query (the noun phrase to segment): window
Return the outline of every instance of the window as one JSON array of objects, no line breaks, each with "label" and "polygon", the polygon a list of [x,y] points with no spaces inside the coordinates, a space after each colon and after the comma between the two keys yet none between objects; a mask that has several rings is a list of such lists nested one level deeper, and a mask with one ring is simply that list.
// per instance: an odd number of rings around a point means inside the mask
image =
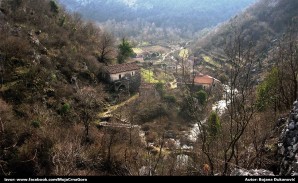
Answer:
[{"label": "window", "polygon": [[119,79],[123,78],[122,77],[121,73],[120,75],[119,73]]},{"label": "window", "polygon": [[133,77],[135,73],[133,72],[131,74]]}]

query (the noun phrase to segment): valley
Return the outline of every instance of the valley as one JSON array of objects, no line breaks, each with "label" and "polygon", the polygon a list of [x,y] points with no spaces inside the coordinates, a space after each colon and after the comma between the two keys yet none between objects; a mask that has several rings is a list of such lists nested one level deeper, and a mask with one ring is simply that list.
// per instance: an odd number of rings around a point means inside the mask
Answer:
[{"label": "valley", "polygon": [[149,0],[145,3],[138,0],[97,0],[42,0],[0,0],[0,175],[17,177],[52,176],[246,176],[297,176],[297,146],[298,54],[298,2],[290,0],[226,0],[220,1],[212,0],[166,1]]}]

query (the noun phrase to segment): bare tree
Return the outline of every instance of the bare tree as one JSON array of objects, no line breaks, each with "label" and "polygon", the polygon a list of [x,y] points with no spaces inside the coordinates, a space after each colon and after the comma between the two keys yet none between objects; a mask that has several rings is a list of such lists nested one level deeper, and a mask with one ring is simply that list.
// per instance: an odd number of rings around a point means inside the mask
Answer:
[{"label": "bare tree", "polygon": [[102,108],[104,104],[103,101],[105,94],[102,90],[101,88],[95,89],[91,87],[84,87],[84,88],[80,90],[76,96],[77,100],[79,101],[78,103],[78,107],[80,118],[82,121],[84,125],[85,129],[85,134],[84,139],[85,137],[85,142],[89,142],[90,139],[89,134],[89,130],[90,124],[95,118],[98,113]]},{"label": "bare tree", "polygon": [[225,52],[229,61],[230,66],[227,71],[229,79],[228,89],[226,89],[226,103],[228,103],[227,112],[227,117],[225,122],[225,132],[222,133],[222,138],[224,141],[223,149],[224,147],[224,164],[222,174],[227,175],[229,168],[231,162],[234,157],[235,161],[235,164],[238,165],[239,158],[238,153],[239,144],[238,143],[240,139],[244,133],[249,123],[252,119],[255,112],[254,105],[254,95],[253,74],[252,72],[254,64],[255,54],[253,49],[253,44],[250,42],[245,42],[242,34],[242,30],[235,30],[233,35],[228,42],[226,47]]},{"label": "bare tree", "polygon": [[234,30],[234,34],[227,42],[225,52],[228,59],[226,72],[228,77],[228,82],[224,94],[227,105],[227,109],[221,118],[220,128],[216,135],[212,135],[207,124],[204,124],[203,116],[197,113],[193,113],[199,126],[198,137],[200,139],[197,143],[200,145],[200,149],[205,156],[206,156],[209,168],[209,174],[213,176],[215,172],[220,172],[224,175],[228,175],[230,166],[232,164],[239,167],[240,150],[244,148],[240,142],[245,132],[255,113],[255,102],[254,98],[255,90],[253,79],[253,74],[252,72],[254,65],[255,54],[253,49],[253,44],[249,42],[245,43],[241,30]]},{"label": "bare tree", "polygon": [[3,176],[8,176],[12,174],[12,170],[9,167],[8,157],[9,157],[11,149],[17,144],[15,137],[11,135],[7,135],[11,133],[11,129],[15,129],[14,123],[10,122],[13,116],[12,111],[12,106],[7,103],[1,99],[0,100],[0,137],[1,135],[0,142],[0,175]]},{"label": "bare tree", "polygon": [[181,77],[181,82],[184,84],[191,82],[189,80],[189,78],[190,80],[188,70],[191,68],[187,67],[189,66],[188,63],[188,61],[189,53],[187,49],[183,49],[179,54],[179,58],[177,62],[177,64],[179,64],[182,70]]},{"label": "bare tree", "polygon": [[115,42],[114,38],[111,34],[107,32],[103,32],[100,36],[99,48],[99,52],[98,61],[107,65],[111,62],[111,60],[113,57],[115,53],[115,48],[114,46]]},{"label": "bare tree", "polygon": [[1,83],[0,88],[2,88],[4,83],[4,57],[3,59],[1,54],[0,57],[0,81]]},{"label": "bare tree", "polygon": [[289,27],[288,32],[285,34],[280,42],[278,49],[276,63],[278,69],[279,87],[278,89],[280,94],[281,100],[284,104],[286,108],[287,109],[291,107],[293,101],[295,101],[298,97],[298,45],[297,47],[298,39],[298,32],[297,28],[293,25]]}]

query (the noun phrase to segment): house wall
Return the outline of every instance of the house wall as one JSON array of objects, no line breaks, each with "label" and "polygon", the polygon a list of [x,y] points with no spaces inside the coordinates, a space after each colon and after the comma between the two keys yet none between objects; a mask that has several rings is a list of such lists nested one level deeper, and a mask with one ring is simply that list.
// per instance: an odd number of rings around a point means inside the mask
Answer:
[{"label": "house wall", "polygon": [[203,86],[201,87],[208,89],[206,88],[210,88],[212,85],[214,87],[215,86],[221,83],[217,80],[215,80],[214,79],[213,84],[201,84],[195,83],[195,85],[199,86]]},{"label": "house wall", "polygon": [[126,76],[124,75],[130,74],[128,75],[135,76],[136,75],[136,71],[128,71],[130,72],[125,72],[114,74],[110,74],[110,81],[112,82],[117,81],[124,77]]},{"label": "house wall", "polygon": [[208,88],[212,85],[208,84],[202,84],[200,85],[206,88]]},{"label": "house wall", "polygon": [[195,83],[196,86],[200,86],[206,89],[209,88],[210,88],[211,85],[207,84],[201,84]]}]

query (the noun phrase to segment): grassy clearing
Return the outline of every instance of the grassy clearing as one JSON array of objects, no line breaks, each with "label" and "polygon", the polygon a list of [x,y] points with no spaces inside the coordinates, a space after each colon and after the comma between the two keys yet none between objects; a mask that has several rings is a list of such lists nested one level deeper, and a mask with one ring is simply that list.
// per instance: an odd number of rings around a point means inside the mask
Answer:
[{"label": "grassy clearing", "polygon": [[180,57],[183,58],[188,58],[189,56],[189,50],[187,49],[182,49],[179,54]]},{"label": "grassy clearing", "polygon": [[151,44],[149,42],[143,41],[143,43],[142,41],[140,45],[143,46],[149,46]]},{"label": "grassy clearing", "polygon": [[143,53],[143,50],[140,48],[133,48],[134,53],[139,54]]},{"label": "grassy clearing", "polygon": [[206,55],[202,55],[203,58],[205,62],[206,62],[216,67],[220,67],[220,64],[216,62],[210,57]]},{"label": "grassy clearing", "polygon": [[102,112],[98,114],[98,117],[106,117],[111,115],[111,113],[115,111],[121,107],[126,106],[124,105],[128,104],[133,101],[137,99],[140,96],[137,94],[133,96],[127,100],[119,104],[112,106],[108,107],[106,112]]},{"label": "grassy clearing", "polygon": [[142,78],[145,82],[150,83],[168,83],[173,87],[171,88],[175,88],[177,87],[175,83],[176,81],[173,75],[171,74],[167,74],[164,72],[160,70],[157,72],[153,73],[153,71],[145,70],[147,69],[142,69]]},{"label": "grassy clearing", "polygon": [[144,69],[141,69],[141,72],[142,78],[145,82],[150,83],[159,83],[160,81],[155,78],[154,75],[153,71],[148,70]]},{"label": "grassy clearing", "polygon": [[171,82],[175,81],[175,79],[173,75],[171,74],[167,74],[163,71],[161,71],[157,73],[155,77],[158,78],[156,79],[163,83]]},{"label": "grassy clearing", "polygon": [[141,46],[140,50],[141,48],[143,52],[157,52],[161,54],[167,53],[171,51],[169,48],[163,46],[157,45],[153,45],[155,46]]}]

